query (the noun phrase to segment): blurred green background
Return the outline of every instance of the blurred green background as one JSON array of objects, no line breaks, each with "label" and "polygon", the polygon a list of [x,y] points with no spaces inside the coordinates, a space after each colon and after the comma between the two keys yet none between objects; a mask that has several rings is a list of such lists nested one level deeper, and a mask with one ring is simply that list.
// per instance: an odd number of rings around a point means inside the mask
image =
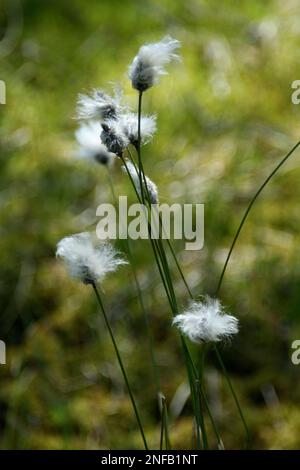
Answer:
[{"label": "blurred green background", "polygon": [[[7,83],[7,105],[0,105],[0,291],[1,299],[0,338],[7,344],[7,364],[0,367],[0,447],[6,449],[143,448],[109,338],[90,288],[70,280],[55,256],[56,242],[66,235],[84,230],[95,222],[95,210],[99,203],[112,201],[105,168],[73,159],[76,93],[120,81],[132,106],[137,98],[126,76],[127,67],[141,44],[169,34],[182,41],[182,62],[169,68],[170,73],[145,95],[144,111],[158,114],[158,132],[153,143],[143,149],[145,171],[159,186],[161,202],[197,202],[205,204],[205,248],[198,252],[184,251],[184,242],[175,242],[180,262],[195,295],[213,294],[234,232],[253,193],[287,150],[300,138],[300,108],[291,103],[291,83],[300,77],[300,1],[166,0],[135,1],[31,0],[2,0],[0,7],[0,79]],[[221,351],[237,391],[251,431],[253,448],[297,449],[300,444],[300,368],[291,363],[291,341],[300,338],[300,203],[300,151],[297,152],[269,185],[254,208],[236,248],[224,280],[220,299],[240,318],[241,333]],[[191,448],[193,428],[190,403],[186,399],[186,376],[177,333],[171,326],[171,313],[147,243],[134,243],[135,262],[151,324],[164,392],[169,407],[171,440],[174,448]],[[104,281],[105,302],[138,403],[151,448],[159,447],[159,416],[144,324],[129,265]],[[242,448],[244,441],[243,428],[222,374],[212,355],[207,363],[207,388],[211,406],[217,419],[226,448]],[[115,165],[112,176],[117,194],[133,194],[119,164]],[[189,298],[174,268],[175,285],[181,307],[186,306]]]}]

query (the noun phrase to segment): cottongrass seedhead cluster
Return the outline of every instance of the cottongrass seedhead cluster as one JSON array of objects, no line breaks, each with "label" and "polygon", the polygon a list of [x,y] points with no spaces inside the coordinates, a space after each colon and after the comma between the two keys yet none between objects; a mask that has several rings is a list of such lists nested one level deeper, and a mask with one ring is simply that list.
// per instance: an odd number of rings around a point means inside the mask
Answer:
[{"label": "cottongrass seedhead cluster", "polygon": [[[156,131],[156,115],[142,115],[142,94],[156,83],[160,75],[166,74],[165,65],[179,58],[176,52],[180,46],[179,41],[167,36],[159,42],[143,45],[129,67],[129,75],[134,89],[138,91],[138,113],[133,113],[129,106],[124,106],[120,87],[115,89],[112,97],[102,90],[95,89],[89,94],[79,94],[77,102],[77,116],[80,121],[80,126],[75,135],[79,147],[78,156],[109,166],[118,156],[122,161],[122,168],[128,175],[140,202],[151,204],[159,204],[158,187],[144,172],[140,146],[149,142]],[[206,407],[219,444],[220,440],[205,394],[204,379],[204,370],[199,372],[190,353],[185,336],[192,342],[201,344],[210,343],[217,343],[223,340],[228,340],[238,333],[238,320],[233,316],[228,314],[217,298],[206,297],[200,301],[195,301],[189,288],[170,242],[168,246],[192,300],[190,308],[178,315],[176,294],[167,255],[161,235],[151,244],[152,250],[173,316],[173,324],[182,334],[183,354],[187,369],[194,412],[198,448],[208,448],[205,423],[203,411]],[[126,262],[109,243],[95,243],[90,233],[85,232],[63,238],[58,244],[56,254],[65,264],[70,276],[93,287],[105,320],[129,394],[145,448],[148,448],[138,411],[115,339],[99,292],[96,285],[103,280],[107,273],[113,272]],[[166,408],[164,408],[162,419],[161,438],[165,433],[166,449],[168,449],[168,433],[166,415]],[[152,360],[155,369],[154,353],[152,348],[151,331],[148,330]],[[243,416],[231,385],[230,389],[234,397],[243,422]],[[134,272],[138,292],[142,300],[142,293]],[[207,348],[203,347],[201,352],[202,356],[202,366],[204,369],[204,353]],[[115,196],[111,175],[108,175],[113,195]],[[225,370],[221,357],[216,353],[224,372]],[[128,244],[128,258],[133,259]],[[160,392],[159,379],[156,391]],[[145,322],[149,329],[149,318]],[[216,344],[213,348],[218,351]]]},{"label": "cottongrass seedhead cluster", "polygon": [[[77,110],[79,119],[89,119],[88,123],[81,124],[75,135],[81,147],[90,155],[91,146],[94,152],[96,137],[100,146],[102,143],[102,155],[104,149],[108,153],[112,153],[120,157],[129,144],[137,146],[138,140],[138,115],[130,111],[128,107],[121,107],[119,103],[117,104],[116,100],[100,90],[94,90],[91,95],[79,95]],[[152,139],[156,129],[156,116],[141,116],[140,131],[141,143],[146,144]],[[88,131],[98,133],[93,136],[88,135]],[[109,159],[103,158],[98,161],[102,162]],[[92,139],[88,141],[89,136]]]},{"label": "cottongrass seedhead cluster", "polygon": [[[158,204],[159,202],[158,189],[155,183],[148,177],[144,176],[142,180],[143,191],[148,195],[151,204]],[[142,198],[142,195],[140,179],[138,171],[134,164],[128,160],[126,160],[126,167],[125,164],[122,168],[124,172],[128,172],[135,186],[137,192],[140,198]]]},{"label": "cottongrass seedhead cluster", "polygon": [[[126,113],[121,113],[115,118],[107,119],[102,124],[101,140],[106,146],[109,151],[119,155],[131,144],[137,147],[138,139],[138,115],[135,113],[130,112]],[[149,142],[152,138],[156,130],[156,116],[142,116],[141,119],[140,129],[141,143],[144,144]]]},{"label": "cottongrass seedhead cluster", "polygon": [[83,158],[94,161],[103,165],[111,166],[116,158],[116,155],[108,151],[106,146],[100,141],[101,125],[95,121],[83,122],[75,132],[75,136],[79,147],[76,155],[80,158]]},{"label": "cottongrass seedhead cluster", "polygon": [[178,60],[179,56],[174,52],[181,46],[179,41],[168,36],[165,36],[160,42],[143,45],[139,50],[138,54],[134,57],[133,61],[129,67],[129,77],[132,82],[132,87],[140,92],[144,92],[151,87],[157,82],[160,75],[166,74],[164,66],[174,60]]},{"label": "cottongrass seedhead cluster", "polygon": [[91,285],[94,291],[113,345],[120,368],[122,374],[126,385],[133,409],[146,451],[148,447],[138,410],[131,388],[119,349],[99,291],[97,287],[97,283],[102,281],[107,273],[115,272],[119,265],[126,264],[126,261],[119,257],[115,249],[108,243],[94,244],[91,234],[87,232],[84,232],[63,238],[58,244],[56,253],[57,257],[61,258],[65,264],[70,276],[86,284]]},{"label": "cottongrass seedhead cluster", "polygon": [[115,118],[122,108],[121,104],[122,94],[119,88],[115,87],[113,97],[109,95],[102,90],[97,89],[93,89],[89,94],[79,94],[77,101],[77,118],[86,120],[95,119],[99,120],[101,122],[107,119],[111,118]]},{"label": "cottongrass seedhead cluster", "polygon": [[108,243],[94,244],[91,234],[87,232],[82,233],[76,234],[63,238],[57,245],[56,256],[63,260],[71,277],[86,284],[95,284],[102,281],[108,273],[116,271],[119,266],[128,263],[119,256],[115,249]]},{"label": "cottongrass seedhead cluster", "polygon": [[123,130],[120,126],[118,121],[114,119],[109,119],[102,123],[102,131],[100,135],[101,141],[106,147],[108,151],[113,153],[120,157],[122,156],[123,152],[128,146],[130,142],[127,136]]},{"label": "cottongrass seedhead cluster", "polygon": [[[124,133],[127,137],[132,145],[136,146],[138,142],[138,115],[135,113],[129,112],[131,113],[124,113],[119,115],[117,119],[117,124],[119,127],[120,131]],[[140,131],[141,143],[145,144],[152,140],[153,136],[156,131],[156,116],[152,115],[153,116],[141,116]]]},{"label": "cottongrass seedhead cluster", "polygon": [[[120,157],[130,144],[137,147],[138,143],[138,114],[132,112],[129,107],[122,104],[123,96],[121,89],[115,86],[112,96],[100,89],[94,89],[88,94],[79,94],[77,101],[77,120],[89,121],[88,125],[81,124],[75,135],[80,147],[79,154],[90,157],[102,164],[109,164],[112,160],[108,154],[113,154]],[[174,53],[180,46],[179,41],[167,36],[159,42],[142,46],[129,68],[129,77],[131,78],[133,87],[140,91],[144,91],[155,84],[159,76],[166,73],[164,66],[173,60],[180,58]],[[140,116],[140,144],[146,144],[151,140],[156,130],[156,116]],[[103,144],[96,153],[95,136],[90,135],[97,129],[95,122],[102,126],[98,131],[99,145]]]},{"label": "cottongrass seedhead cluster", "polygon": [[234,316],[226,314],[223,307],[218,299],[207,297],[202,301],[193,301],[188,309],[184,312],[175,316],[173,323],[177,328],[193,342],[197,343],[218,342],[222,340],[228,340],[234,335],[238,333],[238,320]]}]

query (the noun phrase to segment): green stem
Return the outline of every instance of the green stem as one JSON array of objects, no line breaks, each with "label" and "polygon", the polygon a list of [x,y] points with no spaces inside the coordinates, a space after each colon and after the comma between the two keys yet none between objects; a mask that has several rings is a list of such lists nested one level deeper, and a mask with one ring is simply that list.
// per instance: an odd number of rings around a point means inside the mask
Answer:
[{"label": "green stem", "polygon": [[[197,395],[195,381],[196,378],[194,373],[195,369],[184,338],[181,336],[182,345],[187,369],[193,403],[196,420],[197,430],[197,439],[199,449],[200,447],[200,438],[199,429],[201,429],[203,438],[203,447],[208,449],[208,445],[204,421],[202,413],[201,405],[199,402]],[[150,239],[164,285],[171,308],[174,317],[178,312],[177,302],[172,280],[168,263],[162,241],[160,238],[156,241],[152,240],[150,233]],[[149,192],[146,183],[145,176],[142,165],[142,169],[148,202],[150,206]]]},{"label": "green stem", "polygon": [[160,396],[161,402],[160,404],[161,408],[161,424],[160,445],[160,450],[163,450],[164,437],[165,439],[165,449],[170,451],[171,447],[169,436],[168,425],[168,417],[166,401],[165,397],[162,395]]},{"label": "green stem", "polygon": [[239,236],[241,231],[243,227],[254,203],[260,194],[268,183],[281,167],[289,158],[300,145],[300,139],[294,146],[284,157],[277,165],[274,169],[261,185],[251,200],[246,210],[235,235],[229,251],[222,271],[219,280],[216,292],[216,296],[219,293],[222,283],[226,270],[228,264],[234,248]]},{"label": "green stem", "polygon": [[165,399],[162,395],[161,400],[161,425],[160,442],[160,450],[163,450],[164,431],[164,417],[165,409],[164,407]]},{"label": "green stem", "polygon": [[211,412],[207,398],[205,393],[200,387],[200,393],[202,393],[202,398],[205,404],[213,429],[218,443],[219,449],[224,449],[223,441],[222,440],[220,435],[214,418]]},{"label": "green stem", "polygon": [[[173,315],[178,314],[178,308],[172,280],[168,263],[163,245],[161,239],[153,240],[150,232],[150,239],[154,254],[159,270],[171,308]],[[139,177],[141,197],[143,204],[145,204],[144,193],[144,188],[147,196],[148,204],[151,205],[148,189],[142,163],[140,146],[141,148],[141,132],[140,134],[141,117],[142,93],[139,94],[138,125],[138,138],[137,149],[139,168]],[[191,367],[190,362],[191,358],[187,354],[184,347],[184,355],[190,383],[192,395],[195,395],[194,384],[193,378],[191,377],[190,370]],[[205,434],[203,422],[202,410],[197,407],[194,407],[195,414],[197,421],[197,425],[201,426],[203,437]],[[184,338],[181,338],[184,345],[185,343]],[[206,447],[207,443],[205,441],[204,446]],[[196,402],[193,398],[193,402],[196,403]],[[133,184],[136,191],[134,183]]]},{"label": "green stem", "polygon": [[104,318],[105,322],[111,338],[115,351],[121,371],[123,375],[132,404],[136,418],[144,445],[145,449],[148,450],[148,447],[143,428],[137,407],[127,376],[117,345],[115,340],[114,335],[107,317],[101,297],[95,283],[91,283],[93,288]]},{"label": "green stem", "polygon": [[[157,396],[160,392],[160,377],[157,362],[155,357],[153,339],[150,324],[148,312],[146,310],[145,305],[143,299],[141,288],[136,271],[134,264],[131,250],[129,241],[127,238],[124,240],[124,250],[127,254],[131,268],[134,280],[139,301],[144,318],[146,326],[148,339],[149,343],[149,349],[154,377],[155,381]],[[109,183],[114,202],[117,207],[117,200],[111,175],[108,169],[108,175]]]},{"label": "green stem", "polygon": [[[170,240],[166,237],[167,244],[170,250],[170,251],[175,263],[183,282],[191,298],[193,298],[193,295],[191,290],[186,280],[177,257]],[[127,148],[128,153],[131,161],[134,166],[136,171],[137,171],[136,165],[132,154],[129,148]],[[161,215],[159,212],[159,221],[162,226],[163,232],[164,235],[165,233],[164,228],[161,219]],[[142,161],[141,162],[142,170],[144,173],[143,166]],[[148,194],[149,198],[149,194],[147,186],[146,186]]]},{"label": "green stem", "polygon": [[196,434],[197,446],[200,450],[201,446],[201,440],[200,429],[202,433],[203,448],[206,449],[208,448],[208,443],[205,426],[203,413],[200,400],[200,396],[199,391],[201,394],[202,386],[199,381],[199,377],[198,372],[195,366],[190,352],[185,339],[181,333],[182,350],[183,349],[186,364],[187,368],[188,376],[191,392],[192,401],[195,414],[196,426]]},{"label": "green stem", "polygon": [[[161,262],[158,258],[157,249],[157,240],[153,240],[151,236],[151,229],[149,225],[148,223],[149,238],[153,251],[156,263],[163,283],[168,299],[171,305],[172,302],[166,281]],[[140,195],[137,190],[136,186],[133,180],[124,157],[121,157],[123,163],[132,185],[137,197],[138,200],[141,204],[141,199]]]},{"label": "green stem", "polygon": [[[205,357],[205,344],[203,344],[201,358],[200,370],[196,383],[197,396],[199,397],[199,400],[201,408],[203,408],[203,405],[205,393],[205,379],[204,375]],[[207,449],[208,447],[208,443],[207,438],[205,432],[206,443]],[[204,416],[203,419],[203,427],[205,430],[205,425]]]},{"label": "green stem", "polygon": [[[194,398],[193,400],[196,420],[196,431],[198,448],[200,448],[200,437],[199,428],[202,432],[203,446],[204,450],[209,448],[204,418],[202,410],[203,410],[202,397],[205,404],[215,433],[218,441],[218,443],[222,442],[215,423],[203,390],[199,380],[197,372],[186,344],[185,340],[182,336],[183,350],[185,354],[185,359],[190,383],[191,393]],[[157,242],[158,246],[157,248],[159,252],[160,258],[163,265],[165,275],[168,283],[171,300],[171,306],[173,314],[175,316],[178,312],[177,302],[168,263],[162,241],[159,237]],[[151,204],[148,188],[146,182],[144,170],[142,164],[142,170],[148,203],[151,208]],[[180,271],[187,287],[188,285],[181,270]],[[193,298],[192,294],[189,288],[188,289],[189,295]],[[190,373],[190,363],[192,366],[192,376]],[[161,225],[161,218],[160,218],[159,221]],[[177,268],[179,265],[177,261],[177,264]],[[176,255],[175,260],[177,260]]]},{"label": "green stem", "polygon": [[218,349],[217,345],[213,345],[218,359],[221,366],[228,385],[230,389],[235,402],[241,419],[246,433],[247,442],[246,443],[246,447],[248,447],[250,442],[250,434],[247,423],[244,416],[243,412],[236,394],[224,364],[220,353]]},{"label": "green stem", "polygon": [[140,185],[141,197],[143,204],[144,202],[144,190],[142,182],[142,169],[141,148],[141,120],[142,100],[143,93],[144,92],[140,91],[138,97],[138,138],[137,147],[138,161],[139,177]]},{"label": "green stem", "polygon": [[203,408],[202,397],[203,399],[203,384],[201,384],[199,379],[197,377],[195,380],[195,384],[196,402],[198,409],[199,409],[199,414],[201,417],[201,425],[203,437],[203,448],[205,449],[209,449],[209,445],[207,435],[206,427],[205,423],[204,414],[200,412]]},{"label": "green stem", "polygon": [[[285,156],[280,161],[269,175],[264,181],[258,189],[250,201],[236,232],[231,245],[222,270],[218,283],[216,291],[216,297],[219,294],[229,261],[231,257],[233,251],[242,229],[253,206],[255,202],[263,190],[272,178],[300,145],[300,139]],[[220,354],[216,345],[215,346],[215,351],[220,364],[222,368],[228,384],[236,404],[246,432],[248,443],[250,438],[249,431],[238,400],[226,369]]]},{"label": "green stem", "polygon": [[[181,336],[183,350],[187,369],[193,404],[196,420],[196,427],[197,445],[200,449],[200,437],[199,428],[202,432],[203,444],[203,448],[208,448],[208,443],[204,420],[201,409],[200,396],[202,398],[208,413],[215,434],[219,445],[221,448],[223,445],[222,441],[212,414],[210,410],[208,402],[199,382],[198,375],[189,352],[184,338]],[[171,308],[173,315],[178,313],[176,298],[164,249],[162,244],[162,240],[152,240],[150,235],[150,239],[155,257],[164,286]],[[175,254],[170,244],[169,245],[177,267],[178,268],[191,299],[193,299],[192,293],[188,286],[188,284],[180,267]],[[141,202],[140,196],[137,190],[127,167],[125,159],[122,159],[139,201]],[[147,186],[142,161],[141,164],[142,172],[144,179],[144,184],[149,205],[150,205],[149,191]],[[129,157],[136,169],[136,166],[132,155],[128,148]],[[159,220],[160,224],[162,223],[160,218]]]},{"label": "green stem", "polygon": [[130,264],[132,268],[133,275],[135,282],[139,301],[144,318],[146,326],[148,339],[149,343],[149,348],[152,366],[155,381],[156,389],[157,394],[159,394],[161,389],[160,382],[160,377],[159,370],[155,355],[154,348],[154,343],[150,325],[149,316],[145,306],[140,285],[138,279],[134,266],[133,258],[131,252],[129,241],[128,240],[127,247],[127,252]]},{"label": "green stem", "polygon": [[[173,314],[175,315],[178,311],[176,303],[176,299],[174,291],[172,296],[173,285],[170,275],[167,276],[168,280],[171,284],[171,293],[166,285],[165,272],[169,273],[169,270],[161,240],[157,248],[153,247],[154,252],[159,269]],[[220,355],[216,356],[222,368],[226,374],[226,379],[243,422],[248,436],[248,429],[236,394],[235,393],[228,374]],[[208,403],[205,393],[200,389],[208,414],[218,442],[219,446],[223,448],[223,443],[219,433]],[[181,269],[175,253],[174,252],[171,244],[169,242],[169,247],[173,256],[174,260],[186,287],[191,300],[194,300],[193,295],[190,289],[183,273]],[[197,428],[197,441],[199,444],[199,434],[198,436],[199,426],[203,429],[203,420],[202,416],[198,416],[199,425]],[[158,250],[160,255],[163,259],[164,274],[162,273],[162,269],[157,258],[156,250]],[[150,201],[148,189],[146,183],[143,166],[141,161],[141,166],[144,177],[144,182],[149,204]],[[141,202],[140,198],[130,174],[128,170],[127,172],[134,187],[139,201]],[[193,382],[194,378],[189,378],[192,395],[194,388]],[[185,356],[186,362],[192,361],[190,354]],[[128,151],[132,162],[135,166],[134,160],[129,150]],[[197,398],[194,402],[194,408],[196,411],[197,403]],[[195,368],[193,365],[195,377],[197,377],[197,373]],[[151,240],[152,246],[153,246],[153,240]],[[185,345],[184,337],[182,339]],[[161,217],[159,221],[161,224]],[[203,438],[205,440],[204,435]]]},{"label": "green stem", "polygon": [[167,237],[166,241],[176,265],[177,268],[184,284],[188,293],[191,298],[193,298],[193,295],[191,290],[186,280],[183,272],[180,265],[175,252],[169,239]]}]

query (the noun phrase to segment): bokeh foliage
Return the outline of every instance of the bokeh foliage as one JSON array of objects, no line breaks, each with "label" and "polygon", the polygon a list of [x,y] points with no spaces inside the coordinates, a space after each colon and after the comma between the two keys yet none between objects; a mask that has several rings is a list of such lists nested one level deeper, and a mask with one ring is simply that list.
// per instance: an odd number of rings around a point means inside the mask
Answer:
[{"label": "bokeh foliage", "polygon": [[[54,257],[57,240],[68,234],[84,230],[94,224],[96,205],[111,200],[106,170],[74,160],[75,101],[77,93],[95,86],[107,87],[110,81],[120,81],[133,106],[137,98],[126,77],[127,67],[141,43],[159,39],[167,32],[182,41],[182,63],[171,68],[169,75],[145,95],[145,111],[158,113],[158,135],[143,151],[145,170],[159,186],[161,202],[205,202],[205,248],[199,252],[186,252],[182,242],[175,243],[183,269],[195,294],[213,293],[232,237],[251,195],[288,149],[300,138],[299,108],[291,103],[291,83],[300,77],[300,39],[299,0],[276,1],[156,0],[135,1],[59,0],[41,2],[36,0],[5,1],[0,5],[0,41],[1,75],[7,86],[7,105],[0,105],[0,287],[1,303],[0,336],[7,344],[7,366],[0,366],[0,448],[140,448],[141,443],[110,341],[90,289],[71,281]],[[300,234],[300,156],[298,151],[263,193],[244,228],[227,273],[220,296],[241,321],[240,335],[221,350],[251,428],[253,448],[299,448],[300,411],[299,368],[291,364],[291,341],[299,338],[300,264],[299,246]],[[159,446],[159,416],[144,324],[129,266],[104,281],[105,301],[134,388],[152,448]],[[171,440],[175,448],[189,448],[192,444],[191,407],[186,403],[178,417],[175,409],[183,395],[186,378],[177,333],[170,327],[171,316],[147,242],[132,246],[155,341],[155,347],[162,378],[162,388],[171,407]],[[240,448],[243,444],[242,425],[214,357],[208,357],[207,382],[209,396],[227,448]],[[133,194],[118,163],[112,173],[117,194]],[[182,307],[188,302],[188,297],[174,268],[178,296]]]}]

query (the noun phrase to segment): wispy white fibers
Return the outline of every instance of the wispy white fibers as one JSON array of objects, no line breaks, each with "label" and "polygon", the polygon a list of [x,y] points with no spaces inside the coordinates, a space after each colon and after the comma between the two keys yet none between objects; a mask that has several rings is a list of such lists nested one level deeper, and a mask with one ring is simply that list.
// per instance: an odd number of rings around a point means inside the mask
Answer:
[{"label": "wispy white fibers", "polygon": [[104,119],[114,118],[122,108],[121,103],[122,94],[119,88],[115,88],[114,93],[114,98],[102,90],[98,89],[94,89],[88,94],[79,94],[77,100],[77,119],[97,119],[101,121],[106,120]]},{"label": "wispy white fibers", "polygon": [[186,311],[181,314],[175,316],[173,323],[178,329],[192,341],[197,343],[206,342],[217,342],[228,339],[233,335],[238,333],[238,320],[233,316],[226,314],[223,307],[218,299],[207,297],[202,301],[194,301]]},{"label": "wispy white fibers", "polygon": [[[124,166],[122,167],[124,172],[128,171],[133,181],[137,191],[141,198],[141,188],[139,175],[138,171],[132,163],[128,160],[126,160],[126,167]],[[158,204],[159,200],[158,195],[158,190],[156,184],[152,181],[146,175],[145,178],[147,187],[147,191],[148,191],[151,204]],[[145,187],[144,191],[147,195],[147,192],[145,191]]]},{"label": "wispy white fibers", "polygon": [[[114,119],[108,119],[102,124],[103,132],[100,137],[110,150],[118,153],[129,145],[130,142],[133,145],[137,145],[138,139],[138,116],[136,113],[129,112],[125,113],[121,113]],[[156,130],[156,116],[141,116],[141,143],[144,144],[151,140]]]},{"label": "wispy white fibers", "polygon": [[128,146],[130,142],[121,125],[118,119],[107,119],[101,124],[102,128],[101,137],[102,142],[104,143],[108,150],[110,152],[114,153],[119,156],[122,155],[123,150]]},{"label": "wispy white fibers", "polygon": [[134,57],[133,61],[129,67],[129,78],[131,79],[133,88],[134,88],[142,92],[153,86],[157,81],[160,75],[166,74],[165,66],[173,60],[177,60],[179,57],[175,52],[180,46],[180,42],[167,35],[160,42],[145,44],[139,50],[138,54]]},{"label": "wispy white fibers", "polygon": [[103,280],[103,279],[107,273],[115,271],[119,265],[126,264],[128,263],[117,255],[118,254],[110,243],[104,243],[94,244],[91,234],[87,232],[83,233],[76,234],[63,238],[57,245],[56,256],[62,259],[68,271],[70,276],[86,284],[92,284]]},{"label": "wispy white fibers", "polygon": [[[131,144],[137,145],[138,139],[138,114],[129,112],[120,114],[117,120],[121,128],[128,138]],[[141,116],[140,132],[141,134],[141,143],[144,144],[150,141],[156,131],[156,116],[152,115],[153,116]]]},{"label": "wispy white fibers", "polygon": [[102,131],[101,125],[95,121],[88,121],[90,122],[82,123],[75,133],[76,139],[79,145],[79,149],[77,155],[80,157],[90,159],[102,164],[110,166],[113,162],[116,157],[113,153],[108,152],[106,146],[101,142],[100,135]]},{"label": "wispy white fibers", "polygon": [[[82,124],[80,128],[76,133],[76,137],[80,145],[83,156],[92,156],[101,141],[105,147],[100,148],[100,154],[98,160],[102,163],[108,159],[103,155],[106,148],[107,152],[120,156],[126,147],[131,144],[136,146],[138,141],[138,115],[130,111],[129,106],[120,106],[121,96],[122,92],[118,88],[115,92],[115,99],[100,90],[93,90],[91,95],[79,95],[77,106],[77,115],[79,119],[89,119],[89,124]],[[140,125],[141,137],[141,143],[144,144],[151,140],[156,130],[156,116],[142,116]],[[100,138],[98,144],[96,139],[97,125],[99,128],[98,137]],[[101,127],[97,123],[101,123]]]}]

